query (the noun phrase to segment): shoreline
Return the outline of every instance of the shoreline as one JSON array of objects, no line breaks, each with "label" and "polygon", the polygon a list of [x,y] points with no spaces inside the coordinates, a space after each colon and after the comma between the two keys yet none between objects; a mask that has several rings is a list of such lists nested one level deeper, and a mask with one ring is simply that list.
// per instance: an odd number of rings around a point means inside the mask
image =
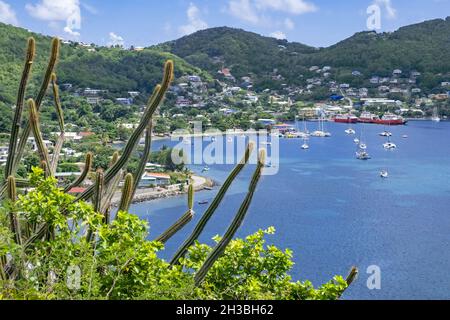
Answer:
[{"label": "shoreline", "polygon": [[[155,189],[138,189],[131,203],[134,204],[149,202],[155,200],[173,197],[182,195],[187,193],[187,188],[182,191],[174,188],[170,189],[157,188]],[[199,192],[213,187],[218,184],[211,179],[207,177],[197,176],[199,175],[193,175],[192,178],[195,192]],[[121,198],[121,191],[117,191],[112,199],[111,204],[113,207],[117,207],[119,205]]]}]

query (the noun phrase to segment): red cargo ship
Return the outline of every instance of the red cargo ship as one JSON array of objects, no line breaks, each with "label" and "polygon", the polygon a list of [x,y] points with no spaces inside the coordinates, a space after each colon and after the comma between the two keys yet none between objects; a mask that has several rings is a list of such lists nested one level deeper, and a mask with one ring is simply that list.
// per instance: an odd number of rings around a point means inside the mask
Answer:
[{"label": "red cargo ship", "polygon": [[387,113],[381,118],[376,115],[373,114],[368,112],[363,112],[359,118],[358,117],[358,122],[363,123],[371,123],[385,125],[403,125],[407,123],[407,122],[403,117],[388,113]]},{"label": "red cargo ship", "polygon": [[358,117],[358,122],[363,123],[375,123],[375,121],[380,120],[378,116],[368,112],[363,112],[359,118]]},{"label": "red cargo ship", "polygon": [[358,118],[356,116],[348,114],[343,114],[345,115],[338,115],[334,118],[334,122],[341,123],[356,123],[358,122]]},{"label": "red cargo ship", "polygon": [[385,114],[381,119],[375,120],[374,124],[375,123],[377,124],[388,125],[405,125],[407,122],[403,117],[392,114]]}]

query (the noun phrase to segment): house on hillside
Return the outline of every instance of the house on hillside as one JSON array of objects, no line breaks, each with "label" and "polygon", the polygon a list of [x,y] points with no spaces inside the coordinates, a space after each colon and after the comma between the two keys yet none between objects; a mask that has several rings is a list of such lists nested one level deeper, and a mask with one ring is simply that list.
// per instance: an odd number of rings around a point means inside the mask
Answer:
[{"label": "house on hillside", "polygon": [[140,187],[147,187],[151,185],[158,186],[166,186],[170,185],[170,175],[162,173],[149,172],[145,172],[142,177],[139,184]]}]

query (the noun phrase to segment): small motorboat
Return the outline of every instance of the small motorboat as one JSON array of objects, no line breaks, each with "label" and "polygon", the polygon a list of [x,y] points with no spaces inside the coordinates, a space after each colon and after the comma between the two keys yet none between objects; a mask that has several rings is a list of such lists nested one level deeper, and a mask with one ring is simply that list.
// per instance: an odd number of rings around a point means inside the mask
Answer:
[{"label": "small motorboat", "polygon": [[357,138],[355,138],[354,141],[355,144],[359,144],[360,142],[361,141]]},{"label": "small motorboat", "polygon": [[367,160],[371,159],[370,155],[366,151],[362,150],[357,152],[356,151],[356,155],[357,159],[362,160]]},{"label": "small motorboat", "polygon": [[388,143],[383,144],[383,147],[388,150],[396,149],[397,148],[396,144],[395,144],[391,142],[386,142]]},{"label": "small motorboat", "polygon": [[209,201],[205,200],[201,201],[199,201],[198,204],[201,205],[205,205],[209,203]]},{"label": "small motorboat", "polygon": [[379,134],[379,135],[383,137],[392,137],[392,133],[388,131],[385,131]]},{"label": "small motorboat", "polygon": [[308,144],[306,143],[304,143],[301,147],[301,149],[306,150],[308,150],[310,148]]},{"label": "small motorboat", "polygon": [[356,134],[355,130],[351,128],[350,128],[346,130],[345,129],[345,133],[349,135],[353,135]]},{"label": "small motorboat", "polygon": [[402,138],[405,139],[409,138],[409,136],[407,135],[403,135]]},{"label": "small motorboat", "polygon": [[359,146],[360,149],[365,150],[367,149],[367,145],[363,143],[362,142]]},{"label": "small motorboat", "polygon": [[380,177],[384,179],[388,178],[389,176],[389,174],[387,170],[382,170],[380,173]]},{"label": "small motorboat", "polygon": [[210,170],[211,169],[207,166],[205,166],[202,170],[202,172],[206,172]]}]

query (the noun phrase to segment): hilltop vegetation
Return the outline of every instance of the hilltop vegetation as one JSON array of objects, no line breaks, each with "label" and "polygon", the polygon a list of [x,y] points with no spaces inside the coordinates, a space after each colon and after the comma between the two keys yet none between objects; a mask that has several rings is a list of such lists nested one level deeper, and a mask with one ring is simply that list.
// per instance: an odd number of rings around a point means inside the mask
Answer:
[{"label": "hilltop vegetation", "polygon": [[422,85],[430,89],[437,85],[442,79],[441,75],[450,72],[450,17],[445,20],[437,19],[401,28],[397,31],[392,33],[361,32],[337,44],[327,48],[313,48],[300,44],[264,37],[241,30],[223,27],[200,31],[189,36],[157,46],[158,48],[174,53],[196,66],[206,69],[215,74],[223,65],[230,68],[236,79],[249,74],[254,74],[258,80],[255,84],[257,88],[264,89],[274,84],[270,81],[274,68],[290,84],[302,84],[307,77],[315,76],[308,68],[312,66],[332,66],[335,70],[332,76],[338,81],[347,81],[352,71],[357,70],[363,74],[364,80],[368,80],[372,75],[386,76],[392,74],[392,70],[399,68],[405,72],[418,71],[424,74]]},{"label": "hilltop vegetation", "polygon": [[[70,83],[77,87],[84,88],[89,87],[108,90],[113,93],[122,94],[128,91],[139,91],[144,94],[148,94],[151,88],[157,83],[162,66],[167,59],[173,59],[176,65],[176,76],[194,73],[208,77],[205,73],[197,68],[190,65],[183,60],[169,53],[148,49],[140,52],[96,46],[86,47],[81,46],[77,43],[62,44],[60,60],[57,69],[59,83]],[[25,53],[24,48],[28,37],[33,36],[36,40],[37,45],[36,52],[36,59],[33,65],[33,74],[42,75],[48,58],[51,38],[46,36],[30,32],[24,29],[0,23],[0,83],[0,103],[11,104],[15,103],[16,90],[19,82]],[[28,95],[34,94],[42,78],[32,76]]]}]

